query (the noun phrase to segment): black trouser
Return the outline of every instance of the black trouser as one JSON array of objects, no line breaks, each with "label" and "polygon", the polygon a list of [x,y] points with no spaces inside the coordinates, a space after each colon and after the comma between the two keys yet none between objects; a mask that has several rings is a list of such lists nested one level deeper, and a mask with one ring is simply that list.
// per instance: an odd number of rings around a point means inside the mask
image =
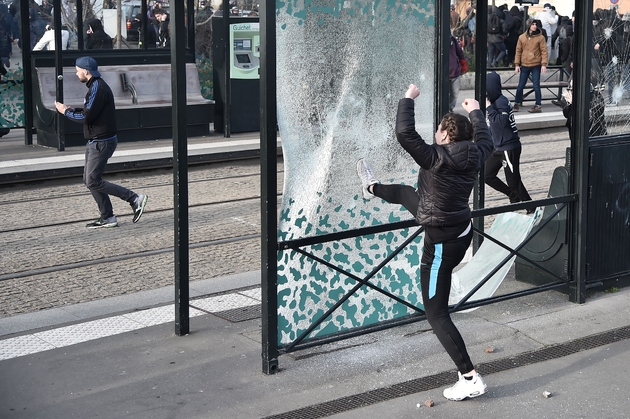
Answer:
[{"label": "black trouser", "polygon": [[[452,271],[463,259],[472,239],[472,229],[468,234],[442,243],[428,243],[425,239],[421,261],[421,269],[420,282],[424,308],[427,319],[438,339],[462,374],[468,373],[474,369],[462,337],[451,318],[448,309],[448,303],[451,286]],[[419,197],[414,187],[403,185],[388,185],[374,184],[373,190],[374,195],[391,203],[402,204],[415,218],[419,202]]]},{"label": "black trouser", "polygon": [[102,177],[106,167],[108,159],[112,156],[117,146],[117,138],[108,140],[94,141],[89,141],[86,147],[83,181],[90,191],[98,206],[101,218],[106,219],[114,215],[112,204],[109,195],[115,196],[130,203],[135,195],[134,192],[122,186],[109,182],[103,180]]},{"label": "black trouser", "polygon": [[[515,203],[523,201],[530,201],[531,197],[522,182],[520,172],[520,159],[521,149],[520,145],[518,148],[506,151],[496,151],[486,160],[485,167],[485,183],[493,188],[509,197],[510,203]],[[507,185],[496,176],[503,165]]]}]

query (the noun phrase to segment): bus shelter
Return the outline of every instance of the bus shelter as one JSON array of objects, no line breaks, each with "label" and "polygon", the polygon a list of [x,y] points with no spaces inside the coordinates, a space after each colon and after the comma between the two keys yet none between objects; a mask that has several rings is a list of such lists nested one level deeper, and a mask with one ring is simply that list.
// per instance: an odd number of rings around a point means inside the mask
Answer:
[{"label": "bus shelter", "polygon": [[[438,0],[388,3],[264,2],[261,17],[262,282],[262,371],[268,374],[278,372],[280,355],[424,319],[418,281],[423,229],[402,210],[362,199],[354,167],[359,157],[376,156],[379,178],[396,183],[414,184],[413,163],[392,145],[395,105],[411,82],[420,86],[421,96],[416,101],[416,129],[429,140],[442,116],[448,111],[449,2]],[[566,292],[572,302],[585,303],[588,289],[625,283],[630,276],[628,229],[628,181],[626,163],[630,149],[625,112],[608,112],[603,116],[609,125],[606,135],[592,136],[593,110],[592,54],[579,54],[621,27],[621,16],[606,23],[609,29],[593,33],[593,16],[598,13],[592,1],[576,2],[573,55],[571,144],[566,161],[554,174],[547,198],[534,201],[538,209],[529,224],[520,213],[532,203],[486,208],[483,182],[477,184],[473,198],[474,254],[468,265],[478,262],[463,290],[451,293],[451,311],[459,311],[555,289]],[[485,105],[485,58],[487,21],[476,19],[475,98]],[[522,266],[516,278],[528,286],[497,294],[496,279],[516,257]],[[611,57],[597,84],[612,85],[612,92],[625,86],[617,59]],[[276,126],[282,139],[285,174],[282,201],[277,200]],[[476,15],[486,17],[489,5],[477,1]],[[500,255],[489,263],[477,256],[481,253]],[[492,228],[484,228],[484,219],[495,218]]]}]

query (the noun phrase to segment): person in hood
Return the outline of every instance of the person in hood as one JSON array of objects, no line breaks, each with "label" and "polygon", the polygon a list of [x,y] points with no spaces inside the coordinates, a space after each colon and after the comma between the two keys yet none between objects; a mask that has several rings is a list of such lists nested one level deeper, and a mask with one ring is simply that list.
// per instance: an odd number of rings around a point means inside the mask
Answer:
[{"label": "person in hood", "polygon": [[517,43],[515,59],[514,61],[516,74],[520,73],[519,82],[515,97],[514,111],[517,112],[522,104],[523,94],[523,90],[531,74],[535,96],[535,106],[528,110],[531,113],[540,113],[542,104],[542,94],[540,84],[540,79],[541,73],[545,73],[548,61],[547,44],[536,21],[532,21],[527,31],[520,36]]},{"label": "person in hood", "polygon": [[471,214],[469,200],[477,175],[492,149],[492,139],[478,102],[473,99],[466,99],[462,105],[469,114],[470,120],[462,115],[449,113],[444,116],[435,134],[435,144],[427,144],[415,129],[414,100],[421,94],[417,87],[411,83],[403,99],[399,100],[396,122],[396,137],[401,146],[410,154],[420,167],[416,189],[408,185],[388,185],[380,184],[368,162],[361,158],[357,163],[357,171],[362,183],[363,198],[368,199],[378,197],[390,203],[402,205],[415,217],[417,223],[425,227],[425,234],[420,273],[420,281],[423,303],[426,317],[435,334],[457,367],[460,378],[455,385],[444,390],[443,395],[450,400],[462,400],[484,394],[487,388],[482,378],[476,371],[468,353],[462,337],[450,317],[448,307],[452,271],[462,260],[472,240]]},{"label": "person in hood", "polygon": [[[527,201],[531,201],[531,197],[522,182],[520,172],[520,158],[522,147],[512,107],[509,101],[502,93],[501,77],[495,72],[489,72],[486,77],[486,106],[487,120],[493,140],[493,152],[485,164],[485,183],[494,189],[508,196],[510,203],[515,203]],[[496,176],[503,166],[507,184]],[[536,208],[530,208],[526,210],[528,214],[532,214]]]},{"label": "person in hood", "polygon": [[85,26],[87,27],[86,34],[86,49],[113,49],[113,44],[112,39],[104,30],[102,22],[99,19],[93,18],[86,20]]}]

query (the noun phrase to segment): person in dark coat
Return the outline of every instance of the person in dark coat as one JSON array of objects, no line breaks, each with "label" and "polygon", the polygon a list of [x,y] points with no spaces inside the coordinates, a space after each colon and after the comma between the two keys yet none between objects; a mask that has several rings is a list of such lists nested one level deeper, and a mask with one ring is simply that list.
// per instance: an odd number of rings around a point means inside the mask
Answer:
[{"label": "person in dark coat", "polygon": [[[494,6],[488,9],[488,24],[487,29],[488,33],[487,38],[488,52],[487,67],[496,67],[501,63],[502,63],[506,55],[505,37],[507,30],[503,16],[503,12]],[[498,19],[499,24],[496,29],[493,27],[492,23],[494,19]]]},{"label": "person in dark coat", "polygon": [[80,81],[86,84],[88,90],[84,102],[84,108],[75,108],[55,101],[56,110],[71,121],[83,124],[83,132],[86,143],[85,162],[83,180],[90,191],[99,208],[100,218],[86,225],[89,229],[117,227],[118,223],[109,195],[115,196],[129,203],[134,214],[132,219],[134,223],[138,222],[144,211],[148,199],[146,195],[136,193],[122,186],[103,180],[103,176],[108,160],[113,154],[117,146],[117,129],[114,97],[110,87],[101,77],[97,63],[92,57],[84,56],[78,58],[75,63],[76,73]]},{"label": "person in dark coat", "polygon": [[[605,109],[605,101],[599,89],[595,88],[592,82],[590,86],[589,109],[589,137],[603,136],[608,135],[606,121],[604,113]],[[573,84],[571,80],[561,100],[563,107],[563,116],[567,119],[565,126],[567,127],[571,141],[573,140],[572,131],[572,88]],[[591,80],[596,79],[592,75]]]},{"label": "person in dark coat", "polygon": [[138,31],[138,48],[144,48],[143,41],[146,43],[146,48],[156,48],[157,38],[155,29],[153,24],[149,21],[147,24],[147,33],[144,41],[142,32],[143,28],[143,19],[147,19],[145,18],[142,13],[138,13],[135,17],[132,23],[132,27]]},{"label": "person in dark coat", "polygon": [[95,18],[91,18],[85,22],[86,30],[86,49],[112,49],[113,45],[112,38],[105,32],[101,21]]},{"label": "person in dark coat", "polygon": [[158,48],[170,48],[170,17],[168,13],[163,9],[155,9],[154,13],[156,20]]},{"label": "person in dark coat", "polygon": [[[512,106],[507,98],[503,95],[500,76],[495,71],[486,75],[486,88],[487,96],[486,108],[487,118],[493,141],[493,152],[486,162],[484,182],[494,189],[506,195],[511,203],[531,201],[531,197],[522,182],[520,171],[520,157],[522,148]],[[503,166],[507,185],[496,175]],[[536,208],[531,208],[527,210],[528,215],[534,212]]]},{"label": "person in dark coat", "polygon": [[462,105],[469,114],[470,120],[462,115],[449,113],[444,116],[435,135],[435,144],[427,144],[415,129],[414,101],[421,93],[413,83],[398,104],[396,123],[396,137],[401,146],[410,154],[420,167],[416,189],[408,185],[379,184],[370,166],[363,158],[357,162],[357,171],[362,183],[363,197],[367,199],[378,197],[390,203],[402,205],[415,217],[417,223],[425,227],[425,234],[421,265],[420,283],[425,314],[435,334],[457,367],[459,379],[455,385],[444,390],[443,395],[450,400],[461,400],[482,395],[487,389],[482,377],[477,373],[471,360],[462,337],[450,317],[448,307],[452,271],[462,260],[471,242],[473,236],[469,199],[479,171],[492,150],[492,141],[487,124],[476,100],[467,98]]},{"label": "person in dark coat", "polygon": [[507,28],[508,33],[505,40],[506,50],[506,61],[509,65],[513,65],[515,56],[517,42],[519,37],[522,32],[522,27],[523,25],[521,13],[517,6],[513,6],[508,12],[512,18],[510,24]]}]

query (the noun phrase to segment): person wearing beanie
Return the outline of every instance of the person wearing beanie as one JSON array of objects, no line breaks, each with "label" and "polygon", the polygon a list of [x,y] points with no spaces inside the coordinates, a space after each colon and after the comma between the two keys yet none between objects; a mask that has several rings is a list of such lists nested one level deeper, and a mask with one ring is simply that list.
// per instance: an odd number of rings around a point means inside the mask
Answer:
[{"label": "person wearing beanie", "polygon": [[113,211],[110,195],[115,196],[129,203],[133,212],[133,222],[137,223],[142,215],[148,199],[146,195],[136,193],[122,186],[103,180],[102,176],[105,170],[108,160],[113,154],[117,146],[117,130],[114,97],[110,87],[101,77],[96,60],[88,56],[78,57],[75,63],[76,73],[80,81],[86,84],[88,91],[86,95],[83,108],[74,108],[59,102],[55,102],[56,110],[72,121],[82,123],[84,137],[87,141],[83,179],[97,204],[100,214],[98,219],[86,225],[90,229],[114,227],[118,227],[118,221]]}]

